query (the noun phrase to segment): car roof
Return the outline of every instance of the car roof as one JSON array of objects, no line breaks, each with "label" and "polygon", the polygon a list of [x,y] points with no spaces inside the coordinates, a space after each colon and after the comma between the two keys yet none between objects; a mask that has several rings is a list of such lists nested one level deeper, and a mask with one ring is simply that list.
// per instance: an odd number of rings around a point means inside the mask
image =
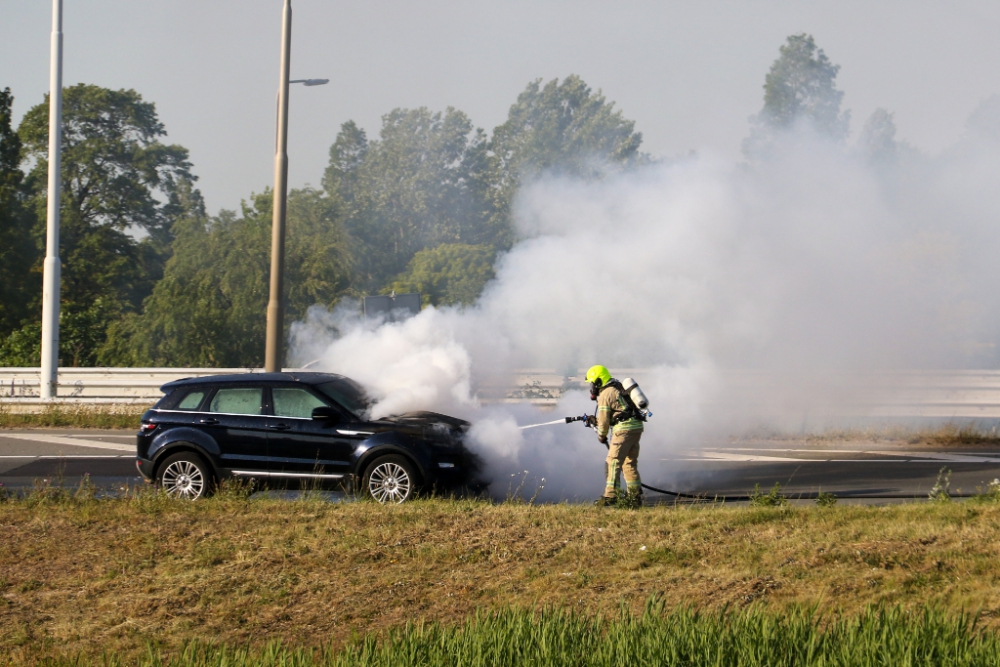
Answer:
[{"label": "car roof", "polygon": [[344,376],[332,373],[310,372],[292,372],[266,373],[245,373],[194,377],[181,379],[169,382],[159,388],[165,393],[178,387],[196,385],[214,385],[252,382],[257,383],[296,382],[312,385],[336,380],[353,382]]}]

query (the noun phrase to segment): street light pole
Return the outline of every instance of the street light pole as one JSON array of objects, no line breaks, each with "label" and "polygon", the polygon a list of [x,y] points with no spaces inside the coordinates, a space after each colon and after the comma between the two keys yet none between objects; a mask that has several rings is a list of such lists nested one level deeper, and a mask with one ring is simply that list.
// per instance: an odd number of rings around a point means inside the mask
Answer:
[{"label": "street light pole", "polygon": [[287,146],[288,116],[288,95],[290,83],[301,83],[307,86],[325,85],[329,79],[302,79],[289,81],[291,29],[292,13],[290,0],[284,0],[280,74],[277,102],[275,174],[273,194],[273,210],[269,298],[267,309],[265,359],[265,372],[279,372],[282,366],[283,348],[282,341],[284,308],[283,295],[284,244],[287,203],[287,171],[288,167]]},{"label": "street light pole", "polygon": [[60,290],[61,266],[59,254],[60,199],[61,169],[62,55],[62,0],[53,0],[52,31],[51,35],[48,155],[47,220],[46,253],[43,268],[43,299],[40,382],[42,399],[50,399],[57,396],[58,371]]},{"label": "street light pole", "polygon": [[280,372],[282,363],[283,293],[284,242],[287,199],[287,127],[291,26],[292,17],[291,0],[284,0],[283,27],[281,47],[280,78],[278,96],[278,134],[275,159],[275,177],[273,195],[273,208],[269,300],[267,308],[265,362],[265,372]]}]

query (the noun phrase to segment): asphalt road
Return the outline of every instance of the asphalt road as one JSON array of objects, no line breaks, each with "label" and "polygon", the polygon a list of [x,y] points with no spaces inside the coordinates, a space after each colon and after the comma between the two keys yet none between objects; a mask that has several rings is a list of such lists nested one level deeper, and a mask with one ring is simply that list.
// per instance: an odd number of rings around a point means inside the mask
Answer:
[{"label": "asphalt road", "polygon": [[759,442],[708,448],[694,452],[682,452],[672,458],[660,460],[660,480],[647,473],[642,481],[659,488],[708,496],[746,496],[757,484],[764,493],[777,482],[781,484],[783,493],[791,498],[823,492],[832,493],[840,498],[879,502],[878,496],[887,499],[926,498],[943,468],[948,471],[951,494],[955,495],[975,493],[1000,476],[1000,452],[979,448],[947,449],[869,442],[821,444]]},{"label": "asphalt road", "polygon": [[[700,494],[707,497],[746,495],[757,484],[765,491],[778,481],[788,497],[825,491],[835,493],[839,498],[880,503],[878,498],[859,498],[865,496],[926,498],[942,467],[949,469],[951,492],[972,493],[1000,476],[1000,452],[978,448],[946,449],[899,444],[853,442],[816,445],[792,442],[749,442],[676,452],[668,458],[640,461],[645,483],[668,490]],[[0,481],[6,488],[29,488],[40,482],[76,486],[86,474],[97,487],[112,491],[128,485],[142,484],[134,463],[134,431],[52,429],[0,429]]]}]

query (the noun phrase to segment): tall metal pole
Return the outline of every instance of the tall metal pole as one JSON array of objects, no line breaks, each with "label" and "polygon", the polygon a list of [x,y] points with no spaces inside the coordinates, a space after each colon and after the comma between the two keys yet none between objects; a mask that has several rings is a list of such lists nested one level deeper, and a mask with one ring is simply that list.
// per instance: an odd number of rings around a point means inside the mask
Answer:
[{"label": "tall metal pole", "polygon": [[54,398],[57,394],[59,343],[59,323],[61,266],[59,254],[61,141],[62,84],[62,0],[53,0],[53,25],[51,34],[48,157],[47,220],[46,255],[44,259],[41,358],[41,398],[46,399]]},{"label": "tall metal pole", "polygon": [[265,368],[266,372],[279,372],[282,364],[284,242],[287,198],[287,128],[290,50],[292,13],[290,0],[284,0],[283,25],[277,119],[278,131],[275,161],[275,178],[273,196],[273,209],[269,300],[267,310]]}]

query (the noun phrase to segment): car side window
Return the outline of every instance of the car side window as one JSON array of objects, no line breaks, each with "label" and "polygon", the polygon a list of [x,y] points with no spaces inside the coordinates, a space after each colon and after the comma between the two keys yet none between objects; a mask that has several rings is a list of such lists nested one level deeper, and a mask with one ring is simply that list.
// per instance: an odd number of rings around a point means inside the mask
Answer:
[{"label": "car side window", "polygon": [[272,388],[273,409],[276,416],[311,419],[312,410],[317,407],[326,406],[327,404],[304,389],[296,388]]},{"label": "car side window", "polygon": [[185,411],[196,411],[201,404],[205,396],[206,392],[205,390],[196,390],[188,393],[178,404],[175,409]]},{"label": "car side window", "polygon": [[262,388],[226,388],[218,390],[212,400],[209,408],[209,412],[235,414],[262,415]]}]

